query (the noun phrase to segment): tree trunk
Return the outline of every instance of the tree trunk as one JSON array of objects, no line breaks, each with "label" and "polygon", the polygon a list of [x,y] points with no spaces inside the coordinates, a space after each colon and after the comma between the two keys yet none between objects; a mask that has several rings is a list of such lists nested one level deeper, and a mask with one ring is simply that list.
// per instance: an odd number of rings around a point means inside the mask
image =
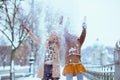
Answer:
[{"label": "tree trunk", "polygon": [[10,67],[10,80],[15,80],[15,71],[14,66],[14,62],[15,50],[12,50],[11,54],[11,58]]}]

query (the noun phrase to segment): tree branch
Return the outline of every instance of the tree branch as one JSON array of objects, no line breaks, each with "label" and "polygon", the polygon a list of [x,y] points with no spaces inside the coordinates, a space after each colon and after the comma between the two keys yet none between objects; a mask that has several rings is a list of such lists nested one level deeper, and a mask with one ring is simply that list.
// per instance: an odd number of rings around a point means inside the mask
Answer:
[{"label": "tree branch", "polygon": [[0,30],[6,37],[11,43],[11,45],[15,48],[16,48],[12,41],[9,37],[4,31],[0,29]]}]

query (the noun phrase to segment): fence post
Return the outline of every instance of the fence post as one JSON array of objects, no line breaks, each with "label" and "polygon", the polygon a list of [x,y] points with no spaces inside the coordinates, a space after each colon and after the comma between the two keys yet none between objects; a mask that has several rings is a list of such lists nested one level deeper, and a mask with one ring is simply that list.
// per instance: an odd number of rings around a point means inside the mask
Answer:
[{"label": "fence post", "polygon": [[120,73],[120,63],[119,65],[120,61],[120,41],[117,41],[116,43],[116,47],[114,52],[114,56],[115,66],[115,79],[113,80],[120,80],[120,75],[119,77]]}]

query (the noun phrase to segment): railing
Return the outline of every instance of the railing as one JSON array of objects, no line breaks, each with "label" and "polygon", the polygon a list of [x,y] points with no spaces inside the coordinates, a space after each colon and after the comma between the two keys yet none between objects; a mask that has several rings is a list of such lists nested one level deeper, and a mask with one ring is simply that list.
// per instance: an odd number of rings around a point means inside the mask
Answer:
[{"label": "railing", "polygon": [[106,65],[88,65],[86,66],[87,70],[87,73],[92,75],[100,80],[115,80],[115,75],[114,77],[115,73],[115,65],[118,65],[116,64],[110,64]]},{"label": "railing", "polygon": [[[29,76],[30,75],[29,72],[29,66],[19,67],[21,66],[15,66],[15,78]],[[10,73],[10,67],[8,66],[4,67],[6,68],[0,67],[0,80],[8,80],[10,75],[9,71]]]}]

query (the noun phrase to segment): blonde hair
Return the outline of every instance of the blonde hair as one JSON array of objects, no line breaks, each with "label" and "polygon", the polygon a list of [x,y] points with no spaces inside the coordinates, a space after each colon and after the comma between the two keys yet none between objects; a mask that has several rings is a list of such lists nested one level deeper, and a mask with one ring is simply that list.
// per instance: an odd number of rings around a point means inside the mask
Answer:
[{"label": "blonde hair", "polygon": [[48,39],[47,40],[47,46],[45,47],[47,47],[51,44],[56,44],[59,48],[60,46],[60,39],[59,35],[56,34],[58,33],[52,32],[51,32]]}]

